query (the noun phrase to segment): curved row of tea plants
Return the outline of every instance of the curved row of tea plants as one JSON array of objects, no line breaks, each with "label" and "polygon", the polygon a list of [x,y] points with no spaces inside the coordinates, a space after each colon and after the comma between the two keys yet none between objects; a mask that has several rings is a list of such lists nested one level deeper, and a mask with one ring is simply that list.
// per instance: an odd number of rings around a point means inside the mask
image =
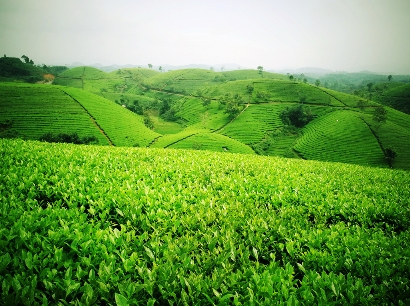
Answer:
[{"label": "curved row of tea plants", "polygon": [[[298,139],[294,147],[305,159],[313,159],[325,161],[336,161],[357,164],[379,166],[383,164],[384,155],[383,152],[368,126],[355,112],[346,111],[335,111],[320,118],[306,127],[303,136]],[[357,146],[360,141],[361,145]]]},{"label": "curved row of tea plants", "polygon": [[146,146],[156,137],[160,135],[149,129],[144,125],[143,118],[106,99],[88,92],[67,87],[61,87],[64,91],[79,102],[95,119],[101,127],[110,138],[115,145],[120,146],[133,146],[137,144],[140,146]]},{"label": "curved row of tea plants", "polygon": [[81,146],[0,139],[0,285],[0,305],[38,304],[131,305],[347,305],[408,305],[410,301],[410,206],[410,172],[341,164],[203,151]]},{"label": "curved row of tea plants", "polygon": [[67,95],[57,87],[48,85],[17,84],[15,83],[0,83],[0,122],[7,127],[0,129],[0,137],[6,137],[11,136],[26,139],[38,139],[47,133],[58,134],[64,133],[69,134],[76,133],[82,137],[91,136],[96,137],[101,145],[108,144],[108,140],[100,131],[95,123],[91,120],[90,115],[86,113],[79,103]]}]

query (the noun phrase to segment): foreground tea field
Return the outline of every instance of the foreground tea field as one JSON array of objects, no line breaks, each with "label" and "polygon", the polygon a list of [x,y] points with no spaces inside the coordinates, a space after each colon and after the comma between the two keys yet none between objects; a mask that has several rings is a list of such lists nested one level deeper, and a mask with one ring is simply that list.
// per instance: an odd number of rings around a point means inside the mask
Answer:
[{"label": "foreground tea field", "polygon": [[410,172],[351,165],[202,151],[81,146],[0,139],[0,280],[1,286],[0,305],[38,304],[133,305],[336,305],[344,304],[359,305],[408,305],[410,301],[410,206]]}]

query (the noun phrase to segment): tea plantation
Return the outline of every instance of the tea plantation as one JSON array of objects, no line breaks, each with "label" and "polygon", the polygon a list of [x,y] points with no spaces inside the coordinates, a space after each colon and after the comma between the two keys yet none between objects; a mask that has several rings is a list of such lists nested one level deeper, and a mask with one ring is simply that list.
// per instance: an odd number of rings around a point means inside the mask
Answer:
[{"label": "tea plantation", "polygon": [[410,172],[345,164],[205,151],[58,144],[6,139],[0,139],[0,305],[324,305],[408,305],[410,301]]},{"label": "tea plantation", "polygon": [[[185,69],[163,72],[142,68],[122,69],[107,73],[91,67],[77,67],[64,72],[54,79],[56,84],[79,88],[117,103],[131,110],[137,105],[145,115],[144,119],[140,117],[140,125],[126,127],[124,117],[105,113],[109,106],[101,108],[95,101],[104,101],[83,92],[83,104],[100,113],[97,122],[104,117],[107,135],[113,135],[112,143],[116,145],[190,149],[220,151],[228,150],[239,153],[254,153],[262,155],[289,157],[323,161],[331,161],[370,166],[410,170],[410,116],[385,105],[386,117],[379,122],[374,119],[374,112],[382,106],[368,97],[348,94],[288,78],[284,75],[254,70],[240,70],[221,72],[203,69]],[[283,122],[280,116],[285,110],[301,105],[312,119],[306,126],[294,129]],[[385,96],[406,96],[406,86],[397,86],[385,91]],[[152,122],[146,126],[153,130],[144,129],[142,122]],[[386,152],[394,152],[394,158],[387,157]],[[239,142],[245,146],[238,147],[233,141]]]}]

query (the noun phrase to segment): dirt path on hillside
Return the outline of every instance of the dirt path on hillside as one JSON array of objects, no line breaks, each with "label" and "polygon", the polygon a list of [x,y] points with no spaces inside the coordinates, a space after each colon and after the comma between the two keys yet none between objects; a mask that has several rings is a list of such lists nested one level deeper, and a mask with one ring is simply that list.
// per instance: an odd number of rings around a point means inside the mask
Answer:
[{"label": "dirt path on hillside", "polygon": [[100,132],[107,140],[111,146],[114,146],[113,142],[111,140],[102,128],[97,122],[95,119],[89,112],[79,101],[63,90],[62,91],[72,99],[78,103],[90,117],[90,119]]}]

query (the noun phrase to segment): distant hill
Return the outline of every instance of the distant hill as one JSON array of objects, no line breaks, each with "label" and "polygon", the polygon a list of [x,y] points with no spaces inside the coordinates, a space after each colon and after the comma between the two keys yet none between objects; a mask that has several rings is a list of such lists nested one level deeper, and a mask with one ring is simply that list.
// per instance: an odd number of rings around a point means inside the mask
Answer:
[{"label": "distant hill", "polygon": [[[159,148],[177,148],[268,155],[386,167],[390,164],[395,168],[410,169],[410,146],[406,139],[410,139],[410,116],[386,107],[387,115],[385,122],[376,122],[372,116],[381,105],[370,99],[333,90],[324,87],[289,79],[286,75],[249,69],[218,72],[207,69],[192,68],[162,72],[146,68],[123,68],[108,73],[95,68],[83,66],[68,70],[56,77],[55,84],[78,88],[58,87],[89,110],[99,114],[94,116],[99,125],[103,117],[106,127],[101,126],[108,136],[116,130],[123,129],[112,141],[115,145],[136,145]],[[280,114],[299,106],[312,119],[304,128],[295,128],[284,123]],[[130,119],[114,114],[118,109],[138,119],[141,128],[131,129],[125,127]],[[387,150],[393,150],[397,155],[394,160],[386,159]]]}]

